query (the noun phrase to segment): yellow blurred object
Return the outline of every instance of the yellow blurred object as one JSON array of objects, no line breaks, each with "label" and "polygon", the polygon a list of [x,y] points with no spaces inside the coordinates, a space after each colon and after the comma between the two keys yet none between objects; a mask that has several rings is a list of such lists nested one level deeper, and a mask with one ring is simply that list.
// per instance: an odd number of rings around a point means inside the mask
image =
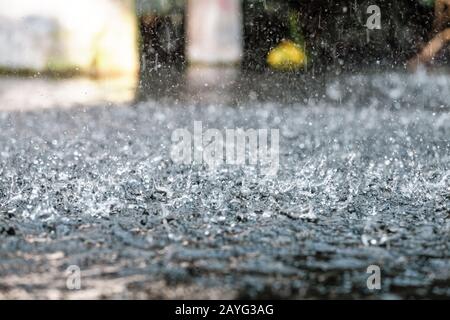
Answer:
[{"label": "yellow blurred object", "polygon": [[303,47],[289,40],[284,40],[269,52],[267,58],[267,62],[272,68],[280,70],[289,70],[298,69],[304,66],[307,62],[307,56]]}]

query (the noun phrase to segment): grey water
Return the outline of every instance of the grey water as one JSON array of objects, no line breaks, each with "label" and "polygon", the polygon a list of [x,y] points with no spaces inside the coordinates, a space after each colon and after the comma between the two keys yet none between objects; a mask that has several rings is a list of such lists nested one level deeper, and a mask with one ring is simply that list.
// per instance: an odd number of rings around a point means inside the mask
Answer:
[{"label": "grey water", "polygon": [[[85,298],[364,298],[386,299],[450,297],[450,75],[445,71],[408,73],[391,70],[305,76],[301,74],[243,74],[221,69],[218,73],[165,74],[141,81],[138,97],[119,106],[96,102],[95,108],[76,103],[72,108],[51,108],[21,112],[0,110],[0,298],[71,298],[81,294]],[[280,167],[276,177],[264,178],[253,168],[224,165],[213,172],[200,165],[175,164],[170,157],[171,133],[178,128],[193,129],[193,121],[202,121],[204,128],[267,128],[280,130]],[[82,271],[82,291],[66,290],[66,268],[76,264]],[[369,265],[378,265],[382,271],[381,290],[368,290],[367,284]]]}]

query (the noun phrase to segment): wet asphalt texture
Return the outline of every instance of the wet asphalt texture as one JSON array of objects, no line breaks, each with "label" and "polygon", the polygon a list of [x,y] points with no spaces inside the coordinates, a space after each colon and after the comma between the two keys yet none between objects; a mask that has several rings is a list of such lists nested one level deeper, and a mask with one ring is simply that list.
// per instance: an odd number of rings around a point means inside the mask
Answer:
[{"label": "wet asphalt texture", "polygon": [[[131,105],[65,109],[58,108],[25,112],[0,112],[0,298],[361,298],[380,299],[401,298],[450,298],[450,74],[405,74],[400,71],[330,77],[316,90],[307,90],[307,82],[298,82],[306,88],[302,94],[279,82],[267,79],[265,85],[289,98],[260,99],[259,89],[242,89],[239,94],[246,97],[237,104],[193,103],[178,99],[144,99]],[[179,165],[170,160],[171,134],[177,127],[193,130],[193,121],[202,121],[204,128],[280,129],[280,167],[276,178],[266,178],[250,167],[224,166],[212,172],[202,165]],[[81,269],[81,290],[68,290],[66,268],[75,264]],[[369,265],[378,265],[381,271],[381,290],[369,290],[366,285]]]}]

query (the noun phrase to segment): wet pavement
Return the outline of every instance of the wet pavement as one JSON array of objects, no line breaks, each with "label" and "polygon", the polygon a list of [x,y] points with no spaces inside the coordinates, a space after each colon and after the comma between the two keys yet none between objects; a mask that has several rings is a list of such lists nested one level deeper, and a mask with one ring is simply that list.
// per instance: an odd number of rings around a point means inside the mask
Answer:
[{"label": "wet pavement", "polygon": [[[376,73],[329,75],[318,80],[298,75],[256,75],[236,83],[231,73],[230,86],[221,83],[221,104],[208,82],[198,84],[188,81],[180,85],[146,85],[140,101],[124,106],[75,107],[70,109],[54,108],[24,112],[1,111],[0,119],[0,298],[374,298],[450,298],[450,76],[447,72],[407,74],[400,71],[381,71]],[[170,157],[171,133],[178,128],[193,130],[193,121],[202,121],[204,128],[268,128],[280,130],[280,168],[276,178],[268,178],[249,167],[224,166],[212,172],[203,166],[174,164]],[[368,265],[378,265],[381,270],[381,290],[369,290],[366,286]],[[81,270],[81,290],[68,290],[66,268],[76,264]]]}]

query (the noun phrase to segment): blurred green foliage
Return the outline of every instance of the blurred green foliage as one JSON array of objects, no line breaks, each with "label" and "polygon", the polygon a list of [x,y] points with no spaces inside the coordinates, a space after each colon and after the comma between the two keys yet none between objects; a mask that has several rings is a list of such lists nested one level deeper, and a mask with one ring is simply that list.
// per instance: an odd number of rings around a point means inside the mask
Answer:
[{"label": "blurred green foliage", "polygon": [[429,6],[434,6],[435,0],[419,0],[419,1],[422,5]]},{"label": "blurred green foliage", "polygon": [[181,12],[184,8],[185,0],[136,0],[136,8],[138,16],[151,15],[166,15],[178,12]]}]

